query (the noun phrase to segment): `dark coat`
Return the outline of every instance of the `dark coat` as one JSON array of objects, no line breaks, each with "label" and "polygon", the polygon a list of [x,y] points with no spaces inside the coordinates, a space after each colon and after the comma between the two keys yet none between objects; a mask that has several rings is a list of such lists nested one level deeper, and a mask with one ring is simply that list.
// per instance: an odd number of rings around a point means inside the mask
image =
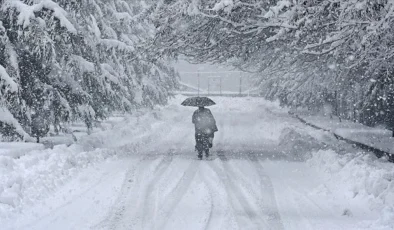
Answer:
[{"label": "dark coat", "polygon": [[206,108],[200,108],[194,112],[192,119],[193,124],[195,125],[195,129],[196,133],[207,134],[213,134],[213,133],[218,131],[218,129],[216,125],[216,122],[210,110]]}]

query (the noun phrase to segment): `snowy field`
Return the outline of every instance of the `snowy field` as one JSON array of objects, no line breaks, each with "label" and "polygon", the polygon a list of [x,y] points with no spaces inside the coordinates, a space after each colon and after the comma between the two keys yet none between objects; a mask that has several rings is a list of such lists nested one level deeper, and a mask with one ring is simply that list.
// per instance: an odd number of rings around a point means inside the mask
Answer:
[{"label": "snowy field", "polygon": [[[193,108],[179,106],[184,97],[175,97],[168,106],[126,117],[122,123],[114,123],[113,128],[80,138],[79,142],[70,146],[58,145],[52,149],[26,148],[19,158],[12,157],[13,153],[0,155],[0,229],[24,229],[28,230],[57,229],[259,229],[372,229],[394,229],[394,165],[377,159],[372,154],[363,153],[336,139],[329,133],[312,129],[292,118],[276,104],[257,98],[213,98],[217,105],[210,108],[217,121],[219,130],[215,137],[213,155],[208,160],[199,161],[194,150],[194,129],[191,119]],[[7,152],[7,146],[0,147],[0,151]]]}]

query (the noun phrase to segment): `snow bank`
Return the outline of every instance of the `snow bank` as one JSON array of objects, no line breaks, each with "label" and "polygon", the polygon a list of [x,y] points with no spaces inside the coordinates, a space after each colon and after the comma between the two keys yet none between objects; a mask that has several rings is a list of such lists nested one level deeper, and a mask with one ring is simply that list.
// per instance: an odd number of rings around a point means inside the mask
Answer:
[{"label": "snow bank", "polygon": [[127,148],[134,151],[138,149],[138,146],[143,143],[146,143],[154,139],[156,134],[161,136],[163,131],[152,133],[152,129],[156,129],[155,125],[159,125],[166,126],[166,122],[161,122],[160,116],[162,116],[162,114],[156,110],[151,112],[144,111],[136,112],[133,116],[125,117],[126,126],[125,123],[121,123],[114,125],[113,129],[94,133],[88,136],[85,136],[80,139],[78,143],[83,146],[84,150],[89,150],[97,148],[114,148],[116,147]]},{"label": "snow bank", "polygon": [[29,152],[35,150],[43,150],[44,146],[41,144],[34,143],[16,142],[0,142],[0,156],[8,156],[13,158],[17,158],[23,155],[27,152]]},{"label": "snow bank", "polygon": [[[166,135],[172,123],[161,121],[171,119],[162,113],[160,107],[152,111],[149,110],[136,112],[128,117],[122,122],[114,125],[112,130],[100,131],[88,136],[82,137],[78,144],[74,144],[68,147],[65,145],[58,145],[51,149],[44,150],[35,146],[30,149],[25,149],[24,154],[20,154],[19,158],[15,158],[9,154],[0,155],[0,220],[11,216],[22,211],[26,205],[32,205],[41,200],[47,198],[62,185],[66,183],[82,169],[107,160],[116,159],[119,155],[138,154],[140,149],[160,138]],[[180,117],[175,116],[170,118],[173,119],[179,119]],[[4,149],[10,150],[5,145]]]},{"label": "snow bank", "polygon": [[311,151],[321,149],[325,147],[323,143],[314,138],[307,133],[295,128],[296,127],[289,127],[291,128],[286,128],[282,130],[278,146],[280,146],[280,151],[284,154],[292,159],[297,160],[305,160],[311,156]]},{"label": "snow bank", "polygon": [[24,205],[32,203],[37,200],[48,196],[48,194],[54,191],[58,186],[63,184],[81,168],[84,168],[91,164],[102,161],[114,155],[114,151],[103,149],[87,152],[83,152],[81,146],[75,145],[68,147],[63,145],[53,147],[55,149],[39,150],[34,150],[29,154],[22,156],[18,159],[5,156],[0,156],[0,218],[6,216],[8,212],[13,210],[20,211]]},{"label": "snow bank", "polygon": [[[332,150],[320,150],[312,154],[312,158],[308,160],[308,164],[317,170],[324,172],[327,177],[324,186],[334,194],[336,199],[342,199],[347,202],[357,204],[365,203],[369,208],[372,213],[380,213],[376,221],[365,221],[362,223],[363,227],[371,229],[394,229],[394,169],[392,163],[388,163],[378,159],[371,155],[365,155],[365,153],[359,153],[340,155]],[[359,210],[348,210],[348,213],[353,213]]]}]

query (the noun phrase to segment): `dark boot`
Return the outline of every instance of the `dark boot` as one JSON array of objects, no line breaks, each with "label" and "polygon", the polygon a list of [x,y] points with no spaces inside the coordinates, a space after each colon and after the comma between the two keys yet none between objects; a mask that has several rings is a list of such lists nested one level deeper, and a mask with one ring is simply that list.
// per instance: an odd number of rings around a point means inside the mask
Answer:
[{"label": "dark boot", "polygon": [[198,151],[198,156],[199,160],[202,160],[203,155],[202,151]]},{"label": "dark boot", "polygon": [[207,158],[209,157],[209,149],[206,149],[205,152],[206,159]]}]

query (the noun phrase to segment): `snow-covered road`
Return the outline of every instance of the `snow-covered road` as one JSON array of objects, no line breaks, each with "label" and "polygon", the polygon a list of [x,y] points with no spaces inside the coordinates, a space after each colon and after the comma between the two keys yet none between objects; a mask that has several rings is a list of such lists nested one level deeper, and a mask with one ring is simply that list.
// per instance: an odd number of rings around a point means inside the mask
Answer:
[{"label": "snow-covered road", "polygon": [[[172,229],[331,229],[391,229],[390,225],[376,224],[381,211],[378,207],[371,208],[371,201],[364,197],[352,199],[345,185],[332,183],[335,178],[320,170],[317,161],[306,160],[310,158],[315,159],[312,153],[322,149],[330,149],[347,148],[327,134],[307,127],[292,118],[276,105],[257,98],[214,98],[218,105],[210,108],[217,120],[219,131],[215,138],[213,154],[209,159],[199,161],[194,151],[193,126],[190,121],[193,109],[178,106],[182,98],[177,98],[168,106],[155,113],[155,123],[145,124],[145,132],[132,136],[126,134],[113,137],[108,133],[108,141],[100,144],[117,151],[116,156],[81,170],[71,179],[46,198],[34,204],[28,205],[20,212],[2,219],[2,229],[79,229]],[[130,123],[129,129],[133,129]]]}]

